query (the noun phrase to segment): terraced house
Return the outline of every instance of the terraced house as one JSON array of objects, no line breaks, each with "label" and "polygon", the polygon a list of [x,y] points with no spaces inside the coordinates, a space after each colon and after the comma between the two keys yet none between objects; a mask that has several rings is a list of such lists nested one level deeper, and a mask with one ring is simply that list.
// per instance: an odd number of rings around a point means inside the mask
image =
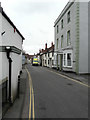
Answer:
[{"label": "terraced house", "polygon": [[40,65],[43,66],[53,68],[54,66],[54,45],[52,41],[51,46],[52,47],[47,48],[47,42],[45,45],[45,51],[44,49],[40,50],[40,54],[39,52],[40,56]]},{"label": "terraced house", "polygon": [[67,4],[61,13],[56,20],[54,24],[55,34],[55,49],[54,62],[54,66],[58,69],[66,71],[72,71],[78,73],[88,73],[88,2],[76,2],[76,0],[73,0],[73,2],[68,2]]},{"label": "terraced house", "polygon": [[[3,103],[4,106],[9,100],[9,103],[13,103],[16,97],[17,97],[18,89],[18,75],[20,75],[20,71],[22,70],[22,45],[24,38],[17,28],[6,14],[1,6],[0,7],[0,93],[1,93],[3,94],[0,94],[0,103]],[[2,89],[2,92],[1,91]]]}]

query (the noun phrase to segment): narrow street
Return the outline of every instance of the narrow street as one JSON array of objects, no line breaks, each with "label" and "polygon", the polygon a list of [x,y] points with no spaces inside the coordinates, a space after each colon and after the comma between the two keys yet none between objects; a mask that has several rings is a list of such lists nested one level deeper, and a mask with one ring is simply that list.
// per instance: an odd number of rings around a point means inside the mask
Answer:
[{"label": "narrow street", "polygon": [[80,82],[76,82],[71,79],[71,80],[60,75],[53,71],[53,72],[49,69],[44,67],[36,66],[32,66],[29,64],[26,65],[26,70],[28,74],[30,82],[29,81],[30,89],[30,93],[29,104],[25,104],[24,112],[27,105],[28,110],[29,118],[33,117],[36,118],[88,118],[88,87],[83,84],[80,84]]},{"label": "narrow street", "polygon": [[90,28],[90,1],[85,2],[77,0],[71,0],[67,1],[63,0],[62,3],[60,0],[56,1],[46,0],[41,1],[35,0],[20,0],[19,2],[16,0],[10,1],[12,0],[1,0],[0,3],[0,69],[0,120],[13,119],[24,119],[33,120],[41,118],[42,119],[47,119],[49,118],[54,119],[58,118],[62,120],[68,118],[72,120],[75,119],[85,120],[90,119],[90,109],[89,111],[90,102],[89,98],[90,94],[89,90],[90,88],[90,61],[90,44],[89,42],[90,36],[89,32]]}]

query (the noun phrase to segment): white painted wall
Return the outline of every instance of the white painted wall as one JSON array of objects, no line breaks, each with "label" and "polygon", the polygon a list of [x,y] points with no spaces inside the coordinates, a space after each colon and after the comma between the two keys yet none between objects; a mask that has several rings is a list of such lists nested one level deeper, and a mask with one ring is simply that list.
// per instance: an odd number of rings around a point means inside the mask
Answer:
[{"label": "white painted wall", "polygon": [[[59,20],[56,26],[55,27],[55,51],[58,51],[59,53],[58,58],[58,65],[60,68],[60,53],[63,53],[67,51],[68,53],[68,49],[71,50],[72,50],[72,56],[73,60],[72,61],[75,61],[75,36],[76,32],[75,34],[76,26],[75,27],[76,12],[76,3],[74,3],[65,13],[60,20]],[[67,46],[67,31],[70,30],[71,36],[71,45]],[[63,65],[63,69],[66,70],[75,71],[75,65],[73,65],[73,67],[69,69],[70,68],[65,68]],[[68,24],[67,21],[67,14],[70,10],[70,20],[71,20]],[[57,55],[55,54],[54,59],[54,63],[56,67],[57,65]],[[63,46],[61,49],[61,38],[62,34],[64,38],[63,39]],[[64,26],[62,30],[61,27],[61,21],[63,18],[63,26]],[[57,47],[57,39],[59,39],[58,48],[58,50],[57,50],[56,45]],[[57,33],[57,25],[59,26],[59,33]],[[67,9],[65,8],[63,12]],[[74,64],[73,62],[71,63]],[[69,7],[69,4],[68,5]]]},{"label": "white painted wall", "polygon": [[[0,46],[2,46],[2,38],[1,34],[2,32],[2,16],[0,12]],[[0,53],[0,82],[2,79],[2,53]]]},{"label": "white painted wall", "polygon": [[[88,14],[88,71],[90,74],[90,61],[89,63],[90,59],[90,33],[89,35],[90,31],[90,12]],[[89,1],[88,7],[88,11],[90,11],[90,2]]]},{"label": "white painted wall", "polygon": [[19,73],[21,69],[21,66],[22,62],[21,64],[22,59],[21,55],[15,54],[16,53],[11,53],[11,57],[13,62],[12,63],[12,95],[14,98],[17,94],[17,90],[18,78]]},{"label": "white painted wall", "polygon": [[10,45],[10,46],[14,46],[20,49],[22,49],[22,39],[18,33],[16,31],[14,34],[14,29],[7,20],[3,17],[2,18],[2,31],[5,31],[5,35],[3,35],[2,42],[3,46]]},{"label": "white painted wall", "polygon": [[[77,2],[73,2],[75,3],[67,10],[66,11],[66,12],[62,17],[59,21],[59,19],[61,15],[56,19],[55,24],[57,20],[58,22],[56,26],[55,27],[55,51],[57,51],[56,47],[57,45],[57,39],[59,39],[58,48],[59,46],[58,51],[61,52],[68,51],[68,47],[70,49],[71,46],[72,50],[71,48],[72,52],[72,70],[70,67],[70,71],[74,71],[75,73],[76,65],[76,60],[75,62],[77,55],[76,57],[77,50],[76,41],[77,37],[76,34],[77,36],[76,29],[78,28],[76,28],[77,10]],[[80,29],[79,35],[80,33],[79,46],[79,73],[88,73],[88,2],[79,2],[80,8],[80,19],[79,17],[80,21],[79,20],[80,24],[80,28],[79,31]],[[70,30],[71,32],[71,45],[69,46],[67,46],[67,31]],[[68,25],[67,22],[67,14],[70,9],[71,19],[71,21]],[[64,35],[63,48],[62,50],[61,46],[61,35]],[[64,23],[64,27],[61,31],[61,22],[62,18]],[[57,35],[57,25],[59,26],[59,32]],[[55,61],[57,60],[56,54],[54,57]],[[65,70],[69,70],[69,67],[68,69],[64,67],[63,69]],[[64,12],[66,8],[65,8],[62,13]],[[60,62],[57,63],[60,64]]]},{"label": "white painted wall", "polygon": [[[2,119],[2,86],[0,85],[0,119]],[[2,16],[0,12],[0,47],[2,44],[2,39],[1,35],[2,29]],[[1,81],[2,75],[2,53],[0,53],[0,82],[1,84],[2,79]],[[1,7],[1,3],[0,5]]]},{"label": "white painted wall", "polygon": [[46,60],[47,64],[47,67],[49,67],[48,60],[49,60],[48,53],[46,54],[47,58]]},{"label": "white painted wall", "polygon": [[88,2],[80,2],[80,39],[79,46],[80,44],[79,49],[79,73],[88,73]]},{"label": "white painted wall", "polygon": [[[21,50],[22,50],[22,39],[20,35],[16,32],[14,34],[14,29],[6,19],[0,14],[0,20],[2,16],[2,26],[1,24],[2,28],[2,31],[5,31],[5,34],[2,36],[0,36],[0,46],[14,46]],[[11,76],[12,74],[11,78],[12,82],[11,80],[12,89],[11,87],[12,91],[12,99],[13,101],[17,94],[18,77],[20,70],[22,70],[22,54],[18,55],[20,54],[12,53],[11,51],[10,56],[13,62],[12,63],[12,72]],[[9,63],[5,52],[1,53],[0,54],[0,63],[2,63],[2,74],[0,69],[0,80],[4,79],[5,77],[9,77]],[[1,32],[1,28],[0,26],[0,30]],[[2,60],[1,58],[2,55]],[[1,64],[0,67],[1,69]]]}]

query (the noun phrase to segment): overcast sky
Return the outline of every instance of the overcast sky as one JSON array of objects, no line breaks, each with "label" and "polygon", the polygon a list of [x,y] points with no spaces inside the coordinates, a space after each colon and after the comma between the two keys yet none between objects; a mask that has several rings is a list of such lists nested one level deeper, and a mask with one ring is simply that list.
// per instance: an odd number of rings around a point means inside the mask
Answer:
[{"label": "overcast sky", "polygon": [[44,49],[45,47],[45,43],[49,44],[46,46],[50,47],[51,46],[51,42],[54,42],[54,23],[57,18],[65,6],[67,4],[68,0],[0,0],[1,1],[1,5],[3,8],[5,12],[21,33],[25,38],[25,40],[23,44],[23,48],[26,52],[30,54],[37,53],[39,52],[39,49]]}]

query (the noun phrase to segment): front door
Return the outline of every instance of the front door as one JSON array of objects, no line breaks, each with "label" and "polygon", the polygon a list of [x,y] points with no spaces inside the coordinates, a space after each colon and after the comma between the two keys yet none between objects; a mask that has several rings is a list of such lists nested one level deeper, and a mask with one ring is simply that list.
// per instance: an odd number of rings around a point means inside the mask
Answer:
[{"label": "front door", "polygon": [[62,72],[63,68],[63,54],[60,54],[60,69]]}]

